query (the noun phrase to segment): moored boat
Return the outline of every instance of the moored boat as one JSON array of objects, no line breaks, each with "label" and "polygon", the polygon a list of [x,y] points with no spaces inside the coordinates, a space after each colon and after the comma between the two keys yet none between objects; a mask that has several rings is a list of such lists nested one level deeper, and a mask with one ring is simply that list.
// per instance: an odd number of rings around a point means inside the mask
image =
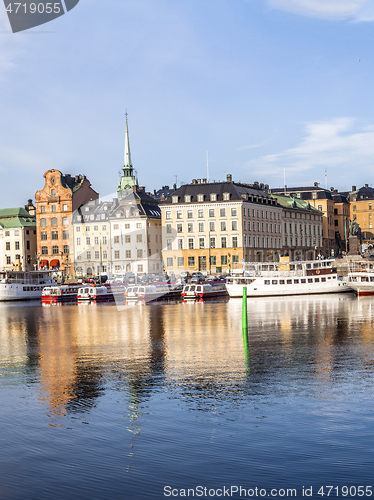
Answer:
[{"label": "moored boat", "polygon": [[373,264],[360,263],[358,266],[356,263],[356,268],[349,271],[347,278],[347,283],[355,292],[359,296],[374,295],[374,269]]},{"label": "moored boat", "polygon": [[42,292],[41,299],[42,303],[61,302],[72,301],[76,301],[77,297],[77,294],[79,286],[77,285],[63,285],[61,286],[49,286],[44,288]]},{"label": "moored boat", "polygon": [[51,276],[49,271],[0,271],[0,301],[28,300],[35,299],[40,299],[44,287],[58,284]]},{"label": "moored boat", "polygon": [[193,284],[185,285],[181,294],[183,299],[205,299],[219,297],[224,297],[228,295],[225,282],[220,281],[218,282],[208,282],[197,284]]}]

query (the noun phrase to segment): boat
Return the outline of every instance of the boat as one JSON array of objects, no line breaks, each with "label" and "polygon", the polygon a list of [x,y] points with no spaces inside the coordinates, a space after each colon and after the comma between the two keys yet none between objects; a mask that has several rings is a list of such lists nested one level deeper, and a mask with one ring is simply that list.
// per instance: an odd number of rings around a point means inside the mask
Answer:
[{"label": "boat", "polygon": [[77,297],[77,301],[112,301],[116,298],[122,298],[124,295],[123,290],[117,291],[112,291],[111,288],[103,285],[104,286],[86,286],[78,288]]},{"label": "boat", "polygon": [[50,271],[0,271],[0,301],[28,300],[35,299],[40,299],[42,294],[43,288],[50,285],[56,285],[57,283],[51,276]]},{"label": "boat", "polygon": [[70,301],[76,301],[79,285],[64,285],[60,286],[49,286],[44,288],[42,292],[41,299],[41,303],[63,302]]},{"label": "boat", "polygon": [[326,260],[289,262],[285,263],[271,263],[251,264],[242,275],[234,275],[226,280],[226,286],[230,297],[242,297],[244,287],[247,287],[247,296],[255,297],[260,296],[282,296],[312,294],[331,293],[354,292],[346,281],[339,279],[334,263],[333,259]]},{"label": "boat", "polygon": [[128,301],[137,301],[138,299],[138,294],[137,296],[138,289],[141,287],[137,286],[131,286],[127,288],[125,292],[125,300]]},{"label": "boat", "polygon": [[222,281],[215,282],[204,282],[206,283],[184,285],[182,293],[182,299],[186,300],[189,299],[205,299],[219,297],[224,297],[228,295],[226,283]]},{"label": "boat", "polygon": [[374,295],[374,265],[371,263],[360,263],[355,265],[355,267],[350,269],[347,276],[347,283],[355,292],[357,296],[361,296]]},{"label": "boat", "polygon": [[134,286],[127,288],[125,295],[125,299],[129,301],[141,301],[146,302],[158,300],[164,300],[179,299],[181,295],[182,287],[170,284],[164,283],[162,284],[153,284]]}]

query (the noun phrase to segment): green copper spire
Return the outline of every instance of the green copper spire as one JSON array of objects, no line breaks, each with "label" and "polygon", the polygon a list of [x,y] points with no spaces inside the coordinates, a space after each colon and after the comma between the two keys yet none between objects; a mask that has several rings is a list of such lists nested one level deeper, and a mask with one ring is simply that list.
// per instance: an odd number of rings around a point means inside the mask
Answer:
[{"label": "green copper spire", "polygon": [[123,173],[119,181],[118,189],[117,190],[119,199],[127,195],[126,190],[132,190],[134,186],[138,187],[138,180],[134,174],[133,167],[131,161],[130,144],[129,139],[129,135],[127,115],[127,109],[126,112],[126,122],[125,143],[124,164],[123,169]]}]

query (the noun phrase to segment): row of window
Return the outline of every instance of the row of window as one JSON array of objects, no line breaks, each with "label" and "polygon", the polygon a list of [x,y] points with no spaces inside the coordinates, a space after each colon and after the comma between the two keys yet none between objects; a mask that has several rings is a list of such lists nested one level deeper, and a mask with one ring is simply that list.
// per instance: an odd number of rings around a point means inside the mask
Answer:
[{"label": "row of window", "polygon": [[[269,219],[267,218],[273,219],[273,213],[275,221],[277,218],[277,213],[272,211],[265,210],[253,209],[247,208],[243,207],[243,216],[251,217],[251,212],[253,217],[261,218]],[[237,207],[231,207],[230,211],[224,207],[217,209],[218,217],[225,217],[228,212],[230,213],[231,217],[238,217],[238,212]],[[197,209],[197,218],[205,218],[205,209]],[[208,217],[211,218],[216,217],[216,209],[210,208],[208,211]],[[179,209],[176,213],[176,219],[183,219],[183,211]],[[187,210],[187,218],[194,219],[194,210]],[[172,211],[166,211],[165,216],[166,220],[172,220]],[[278,220],[280,220],[280,214],[278,211]]]},{"label": "row of window", "polygon": [[[58,240],[59,238],[59,232],[57,231],[52,231],[51,234],[51,239],[54,240]],[[62,233],[62,239],[69,239],[69,231],[67,230],[63,230]],[[47,240],[48,238],[48,236],[47,231],[41,231],[41,240]]]},{"label": "row of window", "polygon": [[[196,248],[205,249],[203,248],[216,248],[216,237],[211,237],[209,240],[209,247],[206,247],[205,237],[198,237],[198,245]],[[195,247],[195,242],[194,238],[187,238],[187,249],[194,249]],[[231,238],[232,248],[238,248],[238,236],[232,236]],[[221,237],[220,241],[221,243],[221,248],[228,248],[227,241],[227,237]],[[179,238],[177,241],[178,249],[183,251],[184,247],[183,239]],[[167,239],[166,244],[166,250],[172,250],[172,239]]]},{"label": "row of window", "polygon": [[[26,229],[26,234],[29,235],[31,230],[32,231],[33,231],[33,234],[36,234],[36,230],[33,230]],[[6,237],[10,237],[11,233],[10,231],[5,231],[4,236]],[[18,236],[20,235],[20,231],[18,230],[14,230],[14,236]]]},{"label": "row of window", "polygon": [[[52,213],[53,212],[57,212],[57,205],[50,205]],[[64,212],[68,211],[68,207],[67,204],[63,204],[62,209]],[[46,206],[43,205],[39,208],[41,209],[41,213],[45,213],[46,211]],[[54,196],[53,194],[52,196]]]},{"label": "row of window", "polygon": [[[210,232],[216,232],[216,224],[214,221],[210,221],[208,226]],[[231,230],[236,231],[238,230],[238,220],[231,220]],[[198,232],[205,232],[205,224],[206,223],[202,222],[197,223]],[[220,231],[227,231],[227,221],[220,221]],[[194,223],[187,223],[187,233],[194,233]],[[183,223],[177,223],[176,225],[177,233],[183,233]],[[168,223],[166,225],[166,233],[171,235],[172,231],[172,224]]]},{"label": "row of window", "polygon": [[[81,260],[83,258],[90,260],[94,255],[94,259],[97,260],[101,259],[106,260],[108,257],[108,252],[105,250],[101,252],[101,258],[100,255],[100,251],[98,250],[93,251],[95,252],[88,251],[84,252],[84,254],[81,252],[77,252],[77,260]],[[142,259],[143,257],[143,250],[141,249],[137,249],[135,254],[137,259]],[[126,250],[125,253],[125,259],[129,259],[133,258],[132,255],[132,251],[130,250]],[[114,253],[114,259],[119,259],[121,258],[119,250],[115,250]]]},{"label": "row of window", "polygon": [[[43,218],[41,218],[40,221],[40,226],[42,227],[46,227],[47,225],[47,219]],[[69,225],[69,218],[67,217],[63,217],[62,220],[62,225],[66,226]],[[58,219],[54,217],[52,218],[51,219],[51,225],[54,226],[58,226]]]},{"label": "row of window", "polygon": [[[55,245],[53,246],[52,247],[52,253],[53,255],[57,255],[61,253],[60,252],[59,246]],[[42,246],[41,251],[42,255],[49,255],[48,247],[46,246]],[[69,245],[64,245],[63,248],[63,253],[67,255],[68,254],[70,253]]]},{"label": "row of window", "polygon": [[[11,249],[11,242],[5,242],[5,250],[10,251]],[[19,250],[20,248],[20,243],[19,241],[15,241],[15,250]],[[26,242],[26,249],[29,250],[30,250],[30,242],[28,239]]]},{"label": "row of window", "polygon": [[[225,266],[229,264],[229,260],[227,255],[220,255],[220,266]],[[206,257],[204,256],[199,258],[199,262],[203,271],[206,269]],[[188,267],[195,267],[195,256],[191,256],[187,258],[188,260]],[[168,268],[174,268],[174,260],[172,257],[168,257],[166,263]],[[178,267],[184,267],[185,263],[184,257],[177,257],[177,263],[176,261]],[[210,266],[217,266],[217,256],[210,256]],[[231,263],[235,264],[239,263],[239,255],[231,255]]]},{"label": "row of window", "polygon": [[297,284],[302,284],[320,282],[325,282],[328,280],[337,279],[331,276],[327,276],[329,277],[325,277],[319,278],[318,277],[312,278],[283,279],[275,280],[264,280],[264,284],[267,285],[281,285],[288,284],[292,285]]},{"label": "row of window", "polygon": [[321,240],[319,239],[313,239],[313,241],[311,237],[303,239],[301,236],[300,241],[297,236],[293,238],[292,235],[289,239],[289,241],[287,236],[285,236],[285,246],[289,246],[287,245],[294,246],[310,246],[308,247],[317,246],[317,247],[321,246]]},{"label": "row of window", "polygon": [[[289,228],[289,232],[291,235],[294,231],[296,235],[299,231],[301,235],[303,232],[303,225],[301,224],[296,224],[284,222],[284,233],[287,234],[287,228]],[[308,231],[307,232],[308,226],[304,224],[304,235],[307,235]],[[309,234],[311,237],[312,233],[312,225],[309,225]],[[317,226],[313,225],[313,235],[316,236],[316,227]],[[318,224],[317,229],[317,235],[320,236],[320,227]]]}]

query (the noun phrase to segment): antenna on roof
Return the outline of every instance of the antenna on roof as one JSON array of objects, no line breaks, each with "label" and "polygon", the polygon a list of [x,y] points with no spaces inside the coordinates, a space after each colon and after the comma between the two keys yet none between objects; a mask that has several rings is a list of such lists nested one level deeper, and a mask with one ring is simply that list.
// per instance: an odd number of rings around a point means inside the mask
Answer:
[{"label": "antenna on roof", "polygon": [[284,166],[284,193],[286,196],[286,170]]},{"label": "antenna on roof", "polygon": [[325,169],[325,189],[327,189],[327,166]]},{"label": "antenna on roof", "polygon": [[207,171],[207,181],[209,184],[209,168],[208,153],[208,149],[206,149],[206,155]]}]

